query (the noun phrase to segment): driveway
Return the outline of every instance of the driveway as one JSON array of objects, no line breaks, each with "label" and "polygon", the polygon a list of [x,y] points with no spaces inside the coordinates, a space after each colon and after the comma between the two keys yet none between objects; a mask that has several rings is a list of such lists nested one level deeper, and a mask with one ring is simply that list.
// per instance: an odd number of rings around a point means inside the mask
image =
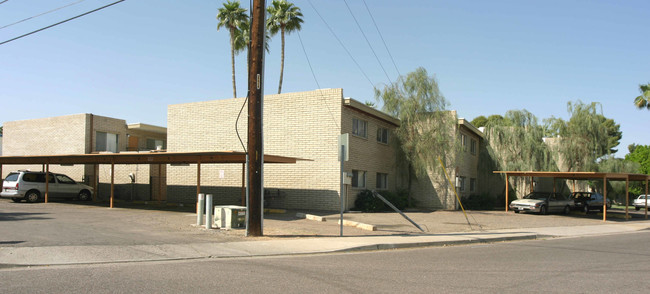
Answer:
[{"label": "driveway", "polygon": [[[196,219],[193,207],[170,207],[150,206],[126,203],[116,203],[117,208],[109,209],[104,203],[96,204],[85,202],[68,201],[30,204],[26,203],[15,203],[7,199],[0,199],[0,247],[84,246],[91,245],[147,245],[245,241],[290,238],[339,236],[338,214],[331,212],[317,212],[302,211],[326,217],[327,221],[321,222],[297,218],[294,211],[278,214],[266,213],[264,221],[264,237],[254,238],[244,237],[245,230],[209,230],[194,226]],[[424,229],[426,234],[540,227],[581,226],[603,224],[602,217],[598,214],[547,215],[517,214],[500,211],[468,211],[469,226],[463,213],[459,211],[436,211],[434,212],[410,212],[406,214]],[[367,231],[352,227],[344,227],[344,236],[398,235],[422,233],[397,213],[346,213],[344,219],[377,226],[377,231]],[[614,217],[621,212],[611,211],[607,214],[613,219],[607,222],[631,222],[635,220],[643,220],[642,214],[631,212],[637,217],[628,221]]]}]

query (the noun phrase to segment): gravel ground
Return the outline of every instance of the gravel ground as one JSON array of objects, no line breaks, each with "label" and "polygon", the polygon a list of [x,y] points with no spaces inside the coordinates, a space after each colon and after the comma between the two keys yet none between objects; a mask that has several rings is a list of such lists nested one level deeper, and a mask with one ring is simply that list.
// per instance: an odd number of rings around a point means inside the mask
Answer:
[{"label": "gravel ground", "polygon": [[[224,242],[260,240],[280,238],[322,237],[340,236],[339,213],[316,211],[288,211],[284,213],[266,213],[264,221],[264,237],[245,237],[244,229],[223,230],[217,229],[209,230],[195,226],[196,218],[193,207],[175,207],[126,203],[116,203],[116,208],[109,209],[105,203],[76,202],[72,201],[30,204],[26,203],[14,203],[8,199],[0,199],[0,247],[24,247],[90,245],[134,245],[175,244],[199,242]],[[517,214],[500,211],[468,211],[467,220],[461,211],[435,211],[431,212],[410,212],[406,214],[429,234],[535,227],[575,226],[603,224],[602,214],[593,213],[586,216],[582,213],[575,212],[569,215],[551,215]],[[346,213],[343,219],[377,226],[377,231],[362,230],[354,227],[344,227],[344,236],[349,236],[421,234],[419,230],[397,213]],[[612,210],[608,212],[609,222],[623,222],[624,211]],[[322,216],[327,220],[322,222],[298,218],[296,212],[307,213]],[[643,213],[632,210],[629,214],[634,217],[628,221],[643,220]]]}]

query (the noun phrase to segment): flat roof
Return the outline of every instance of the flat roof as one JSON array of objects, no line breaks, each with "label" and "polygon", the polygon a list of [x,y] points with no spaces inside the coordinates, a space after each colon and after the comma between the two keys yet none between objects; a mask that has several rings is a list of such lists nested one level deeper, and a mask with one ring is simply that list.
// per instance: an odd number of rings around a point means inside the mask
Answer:
[{"label": "flat roof", "polygon": [[[246,153],[233,151],[223,151],[209,152],[133,152],[111,153],[87,154],[57,155],[4,156],[0,156],[0,165],[5,164],[113,164],[182,164],[199,163],[203,164],[216,163],[246,163]],[[298,158],[272,155],[264,155],[264,163],[295,163],[299,160],[307,160]]]},{"label": "flat roof", "polygon": [[608,180],[620,180],[643,181],[650,180],[650,176],[645,174],[625,173],[613,173],[591,172],[560,172],[538,171],[494,171],[495,174],[505,174],[508,176],[518,176],[541,177],[546,177],[581,180],[592,179],[602,179],[606,178]]}]

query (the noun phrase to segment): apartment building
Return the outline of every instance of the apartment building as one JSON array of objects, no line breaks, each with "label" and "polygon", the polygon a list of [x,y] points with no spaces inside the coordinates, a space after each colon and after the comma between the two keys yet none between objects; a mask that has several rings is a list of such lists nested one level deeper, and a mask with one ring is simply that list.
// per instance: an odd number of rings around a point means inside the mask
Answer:
[{"label": "apartment building", "polygon": [[[8,156],[51,155],[84,154],[103,152],[122,152],[164,149],[166,144],[166,128],[139,123],[127,125],[124,120],[90,114],[75,114],[70,115],[37,119],[5,122],[3,128],[4,141],[2,147],[2,155]],[[149,165],[115,166],[116,198],[122,198],[148,200],[154,199],[164,200],[166,189],[159,189],[157,184],[149,185],[151,181],[165,180],[164,173],[165,166]],[[97,177],[100,184],[97,195],[101,198],[107,198],[110,192],[108,186],[111,173],[109,165],[81,165],[67,166],[51,165],[50,171],[66,174],[78,181],[92,185],[92,178]],[[11,171],[20,169],[37,170],[44,170],[42,165],[12,165],[4,167],[2,178]]]},{"label": "apartment building", "polygon": [[[273,95],[266,95],[264,101],[264,153],[306,159],[294,165],[266,165],[264,171],[265,198],[268,206],[295,209],[339,210],[340,206],[340,195],[344,195],[345,209],[352,209],[358,193],[364,189],[393,191],[407,186],[408,176],[397,163],[396,146],[393,141],[393,130],[399,126],[399,120],[351,98],[345,98],[342,89],[322,89],[311,91]],[[245,150],[247,133],[247,117],[244,99],[238,98],[170,105],[168,109],[168,152]],[[215,202],[219,204],[242,204],[244,199],[243,168],[240,164],[201,165],[201,192],[215,194]],[[477,191],[478,148],[483,134],[465,120],[460,118],[456,130],[466,155],[458,168],[451,168],[452,177],[458,177],[461,184],[459,188],[461,195],[468,195]],[[417,181],[413,186],[414,196],[419,206],[434,209],[455,209],[453,188],[444,186],[445,180],[431,173],[431,177]],[[195,165],[169,167],[167,173],[169,201],[191,203],[196,201],[197,170]],[[351,178],[341,194],[338,153],[338,139],[340,134],[349,134],[349,161],[344,162],[344,172]],[[238,115],[243,106],[244,110],[238,121]],[[236,124],[241,138],[237,137]]]},{"label": "apartment building", "polygon": [[[349,98],[344,98],[342,89],[321,89],[312,91],[271,95],[266,95],[264,99],[264,153],[306,159],[290,165],[277,164],[264,166],[265,198],[269,206],[296,209],[338,210],[340,206],[340,163],[338,159],[338,137],[344,133],[350,133],[350,160],[345,162],[344,171],[353,177],[342,193],[346,198],[345,208],[352,209],[356,194],[364,189],[394,190],[397,184],[397,175],[394,169],[394,150],[391,144],[391,131],[400,124],[398,120],[362,103]],[[237,98],[172,105],[168,107],[168,152],[245,150],[247,133],[247,116],[245,108],[238,122],[238,129],[243,145],[238,137],[235,126],[245,99]],[[226,164],[201,165],[201,192],[214,194],[216,204],[238,204],[242,202],[243,169],[241,165]],[[167,172],[169,201],[192,203],[196,201],[196,165],[188,166],[170,166]]]}]

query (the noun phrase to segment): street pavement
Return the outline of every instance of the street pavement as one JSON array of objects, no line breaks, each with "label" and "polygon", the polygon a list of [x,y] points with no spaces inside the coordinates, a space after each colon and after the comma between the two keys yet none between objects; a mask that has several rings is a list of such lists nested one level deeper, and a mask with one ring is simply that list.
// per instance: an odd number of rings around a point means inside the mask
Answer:
[{"label": "street pavement", "polygon": [[196,217],[188,207],[144,206],[123,203],[112,209],[97,205],[73,202],[26,204],[1,200],[0,208],[0,267],[131,262],[189,259],[222,258],[310,254],[363,250],[373,250],[433,246],[442,246],[561,237],[576,237],[625,233],[649,229],[650,222],[637,212],[631,212],[632,218],[625,220],[623,211],[612,210],[608,215],[611,219],[604,223],[600,214],[541,215],[507,213],[502,211],[468,211],[467,216],[459,211],[407,212],[408,216],[426,231],[422,232],[396,213],[345,213],[344,220],[376,227],[374,231],[346,226],[340,238],[339,215],[331,212],[301,212],[319,217],[314,220],[298,217],[296,211],[264,214],[264,237],[245,237],[242,229],[225,230],[215,229],[209,230],[195,225]]}]

